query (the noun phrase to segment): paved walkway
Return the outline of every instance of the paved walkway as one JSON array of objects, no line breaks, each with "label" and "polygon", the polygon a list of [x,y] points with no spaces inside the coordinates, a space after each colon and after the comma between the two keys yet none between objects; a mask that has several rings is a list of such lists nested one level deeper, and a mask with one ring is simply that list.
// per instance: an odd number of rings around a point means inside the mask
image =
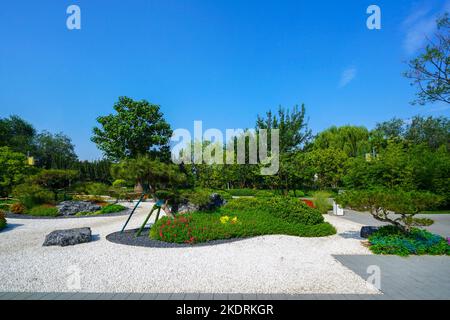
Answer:
[{"label": "paved walkway", "polygon": [[[438,234],[444,237],[450,237],[450,214],[419,214],[414,217],[421,218],[428,218],[433,220],[434,224],[428,227],[424,228],[433,233]],[[388,224],[379,221],[373,218],[371,214],[366,212],[359,212],[351,210],[345,210],[345,215],[340,218],[342,218],[361,224],[369,226],[381,226]]]},{"label": "paved walkway", "polygon": [[224,301],[229,300],[303,300],[378,300],[390,299],[384,295],[379,294],[375,295],[327,294],[301,294],[297,295],[277,294],[224,294],[202,293],[112,293],[0,293],[0,300],[220,300]]},{"label": "paved walkway", "polygon": [[411,256],[406,258],[395,256],[367,255],[336,255],[335,258],[344,265],[364,279],[368,279],[373,271],[368,272],[369,266],[378,266],[380,273],[380,288],[386,298],[393,299],[450,299],[450,257],[446,256]]}]

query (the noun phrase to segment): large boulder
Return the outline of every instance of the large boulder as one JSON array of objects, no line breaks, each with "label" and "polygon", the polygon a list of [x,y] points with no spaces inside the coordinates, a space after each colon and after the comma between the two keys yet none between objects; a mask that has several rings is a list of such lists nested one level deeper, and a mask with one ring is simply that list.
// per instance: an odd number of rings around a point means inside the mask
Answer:
[{"label": "large boulder", "polygon": [[379,227],[371,226],[363,226],[360,231],[360,235],[361,237],[366,239],[370,237],[373,233],[379,230]]},{"label": "large boulder", "polygon": [[88,201],[63,201],[57,206],[59,215],[66,216],[71,216],[76,214],[80,212],[95,212],[101,210],[102,207],[98,205],[92,203]]},{"label": "large boulder", "polygon": [[87,227],[85,228],[81,228],[62,230],[57,230],[52,232],[46,236],[43,246],[65,246],[74,245],[82,243],[90,242],[92,238],[91,229]]}]

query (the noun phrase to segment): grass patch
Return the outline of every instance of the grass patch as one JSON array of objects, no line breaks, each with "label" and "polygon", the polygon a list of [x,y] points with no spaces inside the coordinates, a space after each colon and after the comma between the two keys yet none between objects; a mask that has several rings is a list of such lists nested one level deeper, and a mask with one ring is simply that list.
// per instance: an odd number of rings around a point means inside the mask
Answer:
[{"label": "grass patch", "polygon": [[421,229],[413,228],[409,234],[403,232],[395,226],[386,226],[381,228],[369,237],[370,249],[375,254],[397,255],[401,256],[418,255],[450,255],[450,246],[447,240],[440,236]]},{"label": "grass patch", "polygon": [[289,214],[285,211],[276,213],[273,210],[282,204],[290,210],[293,203],[286,205],[284,198],[275,198],[276,201],[263,199],[233,199],[224,207],[213,213],[203,213],[197,212],[189,214],[180,215],[175,218],[163,217],[151,228],[150,235],[152,239],[176,243],[187,243],[191,244],[223,239],[245,238],[263,235],[286,235],[304,237],[317,237],[328,236],[336,233],[335,229],[331,224],[324,222],[323,217],[320,213],[313,209],[308,208],[296,199],[296,205],[299,209]]},{"label": "grass patch", "polygon": [[32,216],[33,216],[56,217],[58,214],[58,210],[56,207],[48,205],[40,205],[42,206],[37,206],[30,209],[25,213]]},{"label": "grass patch", "polygon": [[126,207],[118,204],[109,204],[105,206],[101,209],[101,210],[93,212],[80,212],[75,215],[77,216],[91,216],[107,214],[119,212],[123,211],[127,209]]}]

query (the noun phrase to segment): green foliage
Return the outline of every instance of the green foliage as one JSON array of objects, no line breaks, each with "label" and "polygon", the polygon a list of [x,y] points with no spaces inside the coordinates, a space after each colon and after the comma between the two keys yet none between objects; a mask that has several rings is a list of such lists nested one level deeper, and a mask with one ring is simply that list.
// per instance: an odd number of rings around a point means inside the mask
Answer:
[{"label": "green foliage", "polygon": [[122,179],[132,183],[139,183],[144,186],[148,186],[151,192],[155,192],[159,189],[172,189],[181,186],[186,180],[186,175],[180,171],[179,167],[173,164],[164,163],[156,159],[152,159],[147,156],[140,156],[135,159],[127,159],[113,165],[111,169],[112,174],[115,179]]},{"label": "green foliage", "polygon": [[[430,221],[421,219],[414,218],[415,215],[425,210],[437,207],[443,198],[430,193],[413,191],[409,192],[393,189],[385,189],[379,188],[370,190],[360,190],[348,191],[336,197],[336,202],[345,207],[349,207],[361,211],[369,211],[377,220],[390,223],[394,225],[405,232],[410,232],[413,226],[420,226],[422,222],[429,226]],[[394,213],[398,214],[400,217],[390,217]]]},{"label": "green foliage", "polygon": [[12,204],[10,207],[11,212],[17,214],[21,214],[25,213],[26,209],[26,207],[21,203],[14,203],[16,204]]},{"label": "green foliage", "polygon": [[32,125],[24,120],[17,116],[13,115],[8,118],[0,118],[0,147],[8,147],[14,152],[25,154],[28,152],[32,152],[35,148],[33,141],[36,132]]},{"label": "green foliage", "polygon": [[[294,106],[291,110],[287,110],[281,107],[278,110],[278,114],[274,115],[272,111],[268,111],[265,118],[258,115],[256,125],[257,129],[266,129],[268,132],[268,138],[270,142],[270,134],[272,129],[279,129],[279,136],[280,140],[279,145],[281,154],[297,150],[311,138],[311,131],[308,127],[305,117],[306,116],[305,105],[300,106],[302,107]],[[269,148],[270,150],[270,143]]]},{"label": "green foliage", "polygon": [[104,152],[107,157],[116,160],[128,158],[134,158],[140,155],[145,155],[152,151],[161,155],[165,149],[167,154],[167,146],[172,134],[170,126],[164,119],[159,106],[152,104],[145,100],[137,101],[127,97],[119,97],[119,101],[115,103],[114,108],[117,113],[96,118],[100,126],[93,129],[93,136],[91,140],[97,144],[98,148]]},{"label": "green foliage", "polygon": [[29,209],[37,205],[44,204],[49,204],[54,201],[54,197],[52,193],[38,185],[25,183],[17,186],[13,189],[13,196],[18,199],[21,204],[25,205]]},{"label": "green foliage", "polygon": [[447,241],[443,237],[436,235],[424,230],[413,228],[409,234],[394,226],[386,226],[381,228],[369,237],[370,249],[373,252],[377,254],[383,254],[404,256],[413,255],[450,255],[450,246]]},{"label": "green foliage", "polygon": [[227,192],[232,196],[236,196],[245,197],[252,196],[256,196],[260,191],[252,189],[231,189]]},{"label": "green foliage", "polygon": [[90,195],[97,196],[107,195],[109,192],[109,186],[105,184],[96,182],[92,182],[90,183],[86,183],[85,188],[87,194]]},{"label": "green foliage", "polygon": [[72,170],[44,169],[37,174],[31,178],[32,182],[43,187],[44,188],[53,192],[54,196],[54,200],[57,201],[58,199],[58,193],[63,189],[67,189],[70,185],[72,181],[76,179],[78,175],[77,171]]},{"label": "green foliage", "polygon": [[265,212],[285,221],[289,223],[296,223],[306,225],[313,225],[323,223],[324,219],[321,213],[317,209],[310,208],[298,199],[286,197],[281,197],[266,198],[243,198],[230,200],[225,207],[230,210],[243,211],[250,211]]},{"label": "green foliage", "polygon": [[439,102],[450,103],[450,61],[448,53],[450,48],[450,22],[448,12],[437,20],[437,30],[432,38],[428,40],[428,44],[420,55],[409,62],[410,70],[403,74],[413,82],[410,84],[416,86],[418,91],[416,95],[417,99],[411,103],[423,105],[428,103]]},{"label": "green foliage", "polygon": [[46,169],[71,169],[78,159],[74,149],[75,147],[68,136],[62,133],[52,134],[46,131],[44,131],[37,135],[34,140],[36,147],[36,151],[34,154],[37,166]]},{"label": "green foliage", "polygon": [[36,206],[27,211],[26,213],[32,216],[37,216],[54,217],[58,216],[58,210],[56,207],[45,205],[39,205],[41,206]]},{"label": "green foliage", "polygon": [[8,196],[11,191],[13,186],[23,182],[28,172],[29,172],[29,168],[26,163],[26,156],[20,153],[14,152],[8,147],[0,147],[0,196]]},{"label": "green foliage", "polygon": [[[152,228],[150,232],[150,238],[168,242],[193,244],[222,239],[241,238],[252,237],[262,235],[287,235],[303,237],[320,237],[335,234],[336,230],[329,223],[321,223],[313,225],[305,225],[284,221],[265,211],[245,210],[240,211],[223,208],[219,212],[208,214],[196,213],[181,215],[174,218],[164,217],[157,222]],[[225,223],[220,222],[223,216],[229,217],[229,222]]]},{"label": "green foliage", "polygon": [[106,159],[101,160],[93,161],[77,161],[74,165],[73,163],[72,169],[79,171],[79,180],[85,182],[99,182],[103,183],[108,184],[113,180],[111,174],[111,162]]},{"label": "green foliage", "polygon": [[328,192],[324,191],[318,191],[313,193],[313,201],[315,208],[323,214],[327,214],[329,210],[332,210],[332,206],[329,200],[330,196],[332,195]]},{"label": "green foliage", "polygon": [[0,230],[4,229],[7,225],[7,223],[5,213],[3,210],[0,210]]},{"label": "green foliage", "polygon": [[369,136],[369,132],[366,127],[348,126],[336,127],[334,126],[319,133],[312,144],[314,150],[339,150],[349,157],[354,157],[364,155],[365,153],[370,152]]},{"label": "green foliage", "polygon": [[114,213],[123,211],[127,209],[127,208],[121,205],[117,204],[111,204],[107,205],[100,210],[102,214]]}]

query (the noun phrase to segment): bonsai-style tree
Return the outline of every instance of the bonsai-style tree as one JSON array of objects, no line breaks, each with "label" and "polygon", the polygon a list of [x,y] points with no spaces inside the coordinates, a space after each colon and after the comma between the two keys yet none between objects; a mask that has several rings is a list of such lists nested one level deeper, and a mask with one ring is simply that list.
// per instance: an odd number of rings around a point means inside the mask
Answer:
[{"label": "bonsai-style tree", "polygon": [[163,154],[170,159],[170,155],[168,145],[172,132],[170,126],[165,120],[159,106],[152,104],[145,100],[137,101],[127,97],[120,97],[118,102],[113,106],[116,113],[105,116],[98,117],[97,120],[100,126],[93,129],[94,136],[90,139],[97,144],[98,148],[104,152],[107,157],[113,160],[122,160],[128,158],[135,158],[146,154],[159,155]]},{"label": "bonsai-style tree", "polygon": [[36,175],[31,178],[32,182],[33,182],[47,189],[52,192],[53,192],[54,196],[54,200],[57,201],[58,199],[58,195],[60,191],[65,189],[70,186],[72,181],[75,180],[78,175],[78,172],[74,170],[63,170],[51,169],[49,170],[42,170]]},{"label": "bonsai-style tree", "polygon": [[175,188],[181,184],[186,180],[186,176],[182,173],[176,165],[164,163],[157,159],[152,159],[148,156],[140,156],[135,159],[127,159],[113,165],[111,169],[112,176],[116,179],[121,179],[141,185],[146,187],[151,194],[154,195],[158,189],[162,189]]},{"label": "bonsai-style tree", "polygon": [[413,191],[409,192],[397,190],[377,188],[370,190],[361,190],[347,191],[337,197],[336,202],[344,207],[348,207],[360,211],[369,211],[376,220],[389,223],[399,228],[404,232],[409,233],[414,226],[424,226],[432,224],[433,220],[427,219],[413,218],[416,214],[435,207],[442,201],[442,197],[426,192]]}]

